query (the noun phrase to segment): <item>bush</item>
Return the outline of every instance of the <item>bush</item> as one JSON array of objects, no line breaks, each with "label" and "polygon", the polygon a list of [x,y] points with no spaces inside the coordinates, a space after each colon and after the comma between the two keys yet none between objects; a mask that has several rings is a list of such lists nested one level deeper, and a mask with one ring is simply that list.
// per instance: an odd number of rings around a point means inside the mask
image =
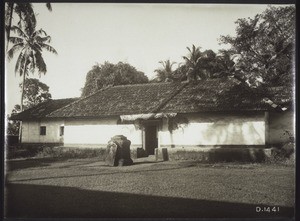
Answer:
[{"label": "bush", "polygon": [[44,157],[63,158],[90,158],[97,157],[104,161],[105,158],[105,149],[99,148],[100,149],[88,148],[83,148],[85,149],[78,148],[74,148],[56,147],[46,147],[35,156],[40,157]]},{"label": "bush", "polygon": [[6,155],[8,159],[22,158],[33,157],[35,156],[42,150],[43,146],[29,146],[15,145],[17,146],[13,146],[7,147],[7,155]]},{"label": "bush", "polygon": [[97,149],[91,148],[74,148],[58,147],[54,147],[43,145],[34,145],[30,146],[17,146],[8,148],[7,154],[7,158],[10,159],[20,158],[39,157],[44,158],[42,157],[61,158],[90,158],[97,157],[104,161],[105,157],[105,152],[106,150],[102,148]]},{"label": "bush", "polygon": [[272,151],[270,158],[267,161],[267,163],[286,164],[294,164],[295,162],[295,145],[293,142],[289,142],[284,144],[279,147],[273,148]]}]

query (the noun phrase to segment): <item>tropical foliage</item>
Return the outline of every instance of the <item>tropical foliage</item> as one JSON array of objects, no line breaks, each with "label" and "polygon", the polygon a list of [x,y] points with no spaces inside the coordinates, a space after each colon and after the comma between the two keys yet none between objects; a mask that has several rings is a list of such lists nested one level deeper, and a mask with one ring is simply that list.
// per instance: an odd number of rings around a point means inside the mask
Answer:
[{"label": "tropical foliage", "polygon": [[10,61],[14,56],[18,56],[15,68],[15,73],[17,73],[21,76],[23,76],[23,84],[21,100],[21,110],[23,110],[24,88],[25,84],[24,83],[26,78],[30,72],[33,74],[38,70],[39,75],[47,73],[47,67],[45,62],[43,58],[43,50],[45,50],[52,53],[57,54],[56,50],[51,46],[49,44],[51,40],[51,37],[47,35],[45,31],[41,29],[39,30],[35,30],[35,26],[31,31],[26,31],[17,26],[14,26],[10,28],[17,35],[9,37],[9,41],[13,44],[11,48],[7,51],[7,56]]},{"label": "tropical foliage", "polygon": [[162,64],[163,67],[155,70],[156,74],[157,73],[155,78],[151,81],[154,82],[160,82],[171,81],[175,80],[174,71],[172,70],[172,66],[177,62],[172,62],[169,60],[165,60],[167,61],[161,61],[158,63]]},{"label": "tropical foliage", "polygon": [[108,61],[103,64],[97,64],[93,66],[91,70],[87,73],[86,77],[86,81],[83,89],[82,90],[82,96],[84,97],[89,95],[95,92],[100,89],[110,85],[122,85],[142,83],[147,83],[148,79],[146,75],[142,72],[136,70],[136,68],[127,63],[120,62],[116,64],[109,63]]},{"label": "tropical foliage", "polygon": [[236,20],[236,36],[222,36],[220,40],[222,43],[230,45],[233,59],[235,62],[235,72],[234,74],[245,80],[250,85],[254,87],[265,86],[286,86],[291,85],[294,80],[294,72],[295,64],[294,60],[295,52],[295,6],[281,7],[273,7],[269,6],[263,13],[257,15],[253,18],[246,18]]},{"label": "tropical foliage", "polygon": [[200,49],[200,47],[197,47],[194,45],[193,44],[191,48],[187,47],[189,53],[187,56],[183,56],[184,61],[185,59],[185,64],[188,69],[188,71],[186,74],[188,78],[198,79],[196,78],[199,77],[202,79],[205,79],[206,77],[203,73],[199,71],[200,67],[200,60],[202,57],[202,53]]},{"label": "tropical foliage", "polygon": [[[36,16],[34,12],[32,3],[18,2],[8,2],[7,4],[6,2],[5,15],[5,27],[7,44],[6,48],[8,48],[8,40],[10,37],[10,35],[14,14],[16,14],[19,20],[18,19],[17,25],[21,28],[23,28],[27,32],[32,33],[34,30],[36,23]],[[49,11],[52,11],[52,7],[50,3],[46,3],[46,7],[47,7]]]},{"label": "tropical foliage", "polygon": [[[39,81],[38,79],[33,78],[29,78],[25,80],[24,91],[24,109],[27,109],[37,105],[38,104],[46,101],[50,99],[51,99],[51,95],[49,91],[49,86],[44,83]],[[21,89],[23,87],[22,83],[19,85]]]},{"label": "tropical foliage", "polygon": [[181,76],[180,79],[185,79],[189,76],[190,79],[202,79],[202,80],[210,78],[217,78],[226,76],[230,75],[230,73],[234,63],[230,58],[230,53],[225,50],[220,50],[217,54],[212,50],[206,50],[202,52],[199,47],[195,47],[193,44],[192,48],[187,48],[189,52],[188,56],[183,56],[185,63],[178,68],[178,69],[174,71],[174,75]]}]

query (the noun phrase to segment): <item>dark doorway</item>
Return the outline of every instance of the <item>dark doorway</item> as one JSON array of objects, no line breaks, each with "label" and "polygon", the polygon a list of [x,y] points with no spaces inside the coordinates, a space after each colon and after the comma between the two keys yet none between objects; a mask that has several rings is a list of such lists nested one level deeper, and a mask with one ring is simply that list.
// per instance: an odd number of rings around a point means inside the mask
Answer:
[{"label": "dark doorway", "polygon": [[145,148],[148,155],[154,155],[154,151],[158,146],[157,129],[157,125],[147,125],[145,128]]}]

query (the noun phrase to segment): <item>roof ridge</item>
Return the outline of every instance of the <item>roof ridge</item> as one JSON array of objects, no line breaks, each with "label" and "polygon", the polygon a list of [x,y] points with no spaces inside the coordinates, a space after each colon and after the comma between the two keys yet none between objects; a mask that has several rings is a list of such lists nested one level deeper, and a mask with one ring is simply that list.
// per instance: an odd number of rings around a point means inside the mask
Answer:
[{"label": "roof ridge", "polygon": [[71,98],[66,98],[52,99],[48,99],[50,100],[57,101],[62,100],[66,100],[77,99],[81,99],[78,97],[69,97]]},{"label": "roof ridge", "polygon": [[89,95],[82,98],[80,98],[77,100],[75,100],[75,101],[68,104],[49,113],[44,117],[50,117],[48,116],[55,112],[64,108],[71,106],[73,104],[77,103],[90,97],[107,89],[111,87],[112,86],[107,86],[109,87],[102,88],[99,90]]},{"label": "roof ridge", "polygon": [[149,83],[145,83],[131,84],[121,85],[117,85],[111,86],[115,88],[116,87],[126,87],[139,86],[150,85],[148,86],[154,85],[169,84],[179,84],[183,82],[155,82],[157,83],[147,82]]},{"label": "roof ridge", "polygon": [[183,90],[183,88],[187,86],[190,83],[188,82],[183,82],[180,88],[174,92],[162,101],[161,104],[160,104],[151,112],[155,113],[157,112],[162,108],[172,99]]}]

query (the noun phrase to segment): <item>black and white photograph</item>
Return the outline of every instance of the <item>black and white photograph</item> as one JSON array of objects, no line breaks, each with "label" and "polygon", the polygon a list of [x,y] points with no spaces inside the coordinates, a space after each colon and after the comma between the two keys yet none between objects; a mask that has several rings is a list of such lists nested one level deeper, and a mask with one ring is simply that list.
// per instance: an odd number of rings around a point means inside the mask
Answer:
[{"label": "black and white photograph", "polygon": [[9,219],[55,219],[76,218],[119,219],[123,218],[178,219],[235,219],[295,219],[295,126],[296,30],[296,4],[178,3],[153,3],[47,2],[7,1],[5,5],[4,45],[5,83],[5,147],[4,218]]}]

